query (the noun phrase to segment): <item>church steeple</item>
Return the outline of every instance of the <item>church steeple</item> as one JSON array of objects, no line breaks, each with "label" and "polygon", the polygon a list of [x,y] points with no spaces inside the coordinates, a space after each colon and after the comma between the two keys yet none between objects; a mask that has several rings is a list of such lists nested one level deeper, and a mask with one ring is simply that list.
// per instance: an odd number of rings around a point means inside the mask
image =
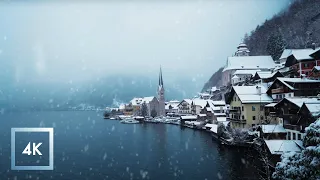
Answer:
[{"label": "church steeple", "polygon": [[160,67],[159,80],[159,88],[160,86],[163,87],[163,83],[162,72],[161,65]]},{"label": "church steeple", "polygon": [[159,83],[158,92],[157,91],[158,95],[159,106],[158,115],[161,116],[165,116],[165,92],[164,87],[162,73],[162,69],[160,65],[159,79]]}]

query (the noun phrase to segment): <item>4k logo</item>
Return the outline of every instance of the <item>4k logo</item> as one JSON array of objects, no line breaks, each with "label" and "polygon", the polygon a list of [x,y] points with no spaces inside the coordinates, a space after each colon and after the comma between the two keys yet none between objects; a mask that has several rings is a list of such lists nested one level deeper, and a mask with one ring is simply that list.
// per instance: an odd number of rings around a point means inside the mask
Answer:
[{"label": "4k logo", "polygon": [[[53,128],[11,128],[11,169],[14,170],[53,170],[53,135]],[[37,164],[31,165],[30,164],[26,165],[16,165],[16,156],[17,154],[18,161],[19,159],[18,163],[22,161],[18,158],[20,158],[26,157],[31,158],[33,159],[38,157],[41,156],[43,157],[43,152],[45,152],[44,154],[48,156],[49,165],[41,165]],[[40,133],[44,134],[45,132],[46,136],[40,136],[43,137],[44,141],[37,142],[36,138],[32,140],[28,134],[27,138],[22,138],[18,136],[17,135],[18,139],[17,142],[20,142],[18,145],[17,150],[18,155],[16,152],[16,133]],[[44,145],[42,144],[46,144],[45,149],[40,148]],[[29,141],[23,142],[26,144],[21,143],[21,141],[24,141],[27,140]],[[38,136],[40,134],[36,134],[38,138]],[[46,138],[48,138],[49,137],[48,141]],[[23,145],[22,147],[20,146]]]},{"label": "4k logo", "polygon": [[39,146],[41,146],[42,143],[38,143],[36,146],[36,143],[33,143],[33,153],[31,152],[30,147],[30,141],[22,153],[23,154],[31,155],[31,154],[35,155],[37,154],[41,156],[43,154],[38,150]]}]

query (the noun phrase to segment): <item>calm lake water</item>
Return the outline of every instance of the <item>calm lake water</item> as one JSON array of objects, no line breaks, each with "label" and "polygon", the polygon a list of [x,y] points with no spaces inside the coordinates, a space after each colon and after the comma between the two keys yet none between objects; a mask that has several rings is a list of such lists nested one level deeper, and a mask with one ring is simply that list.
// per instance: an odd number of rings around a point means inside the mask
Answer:
[{"label": "calm lake water", "polygon": [[[54,179],[58,180],[63,179],[77,180],[128,179],[150,179],[155,180],[180,179],[193,180],[200,179],[204,180],[221,179],[258,179],[258,173],[254,163],[245,149],[230,148],[223,146],[212,140],[210,134],[206,132],[184,128],[179,126],[162,124],[122,124],[114,120],[104,120],[102,117],[102,112],[60,111],[51,112],[7,113],[0,115],[0,180],[13,179]],[[12,127],[54,127],[54,171],[11,171],[11,146],[10,139]],[[20,136],[18,142],[22,142],[30,136]]]}]

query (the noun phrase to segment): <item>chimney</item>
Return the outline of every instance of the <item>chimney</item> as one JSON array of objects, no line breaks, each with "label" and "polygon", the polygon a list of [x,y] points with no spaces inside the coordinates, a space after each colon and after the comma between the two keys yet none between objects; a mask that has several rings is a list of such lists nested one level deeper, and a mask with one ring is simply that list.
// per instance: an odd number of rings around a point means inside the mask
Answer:
[{"label": "chimney", "polygon": [[257,94],[261,95],[261,87],[260,86],[256,86]]},{"label": "chimney", "polygon": [[312,43],[312,49],[315,50],[316,48],[316,44],[314,43]]}]

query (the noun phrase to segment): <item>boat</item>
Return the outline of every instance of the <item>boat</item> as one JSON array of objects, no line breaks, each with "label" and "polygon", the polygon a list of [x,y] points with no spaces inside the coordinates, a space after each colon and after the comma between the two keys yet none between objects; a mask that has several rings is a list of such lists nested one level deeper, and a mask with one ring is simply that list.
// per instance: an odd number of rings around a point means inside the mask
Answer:
[{"label": "boat", "polygon": [[115,120],[117,118],[111,117],[110,120]]},{"label": "boat", "polygon": [[121,120],[120,123],[127,124],[136,124],[141,123],[139,121],[132,119],[124,119],[126,120]]}]

